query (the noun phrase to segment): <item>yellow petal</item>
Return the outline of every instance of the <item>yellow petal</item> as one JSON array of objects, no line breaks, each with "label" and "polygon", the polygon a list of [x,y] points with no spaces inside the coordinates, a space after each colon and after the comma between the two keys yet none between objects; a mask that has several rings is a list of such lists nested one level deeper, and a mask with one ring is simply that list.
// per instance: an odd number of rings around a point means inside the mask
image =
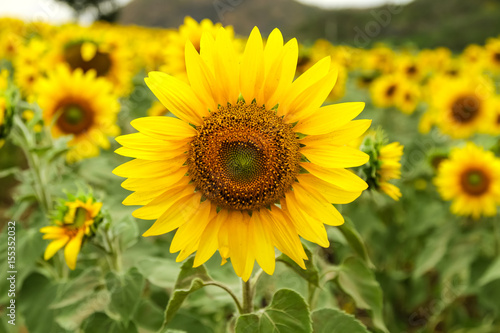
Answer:
[{"label": "yellow petal", "polygon": [[168,189],[181,180],[181,178],[185,176],[188,170],[187,166],[180,168],[174,172],[168,175],[162,177],[156,178],[130,178],[122,182],[121,186],[126,189],[132,191],[153,191],[162,189],[166,191]]},{"label": "yellow petal", "polygon": [[366,103],[358,102],[352,102],[350,103],[342,103],[325,106],[320,108],[308,118],[299,121],[294,128],[295,132],[312,135],[319,135],[329,133],[345,125],[361,113]]},{"label": "yellow petal", "polygon": [[149,178],[160,177],[176,171],[179,168],[186,162],[187,156],[180,156],[176,158],[166,161],[152,161],[137,159],[127,162],[115,168],[112,172],[116,175],[121,177],[144,178]]},{"label": "yellow petal", "polygon": [[80,51],[82,59],[86,62],[87,62],[93,59],[97,51],[97,45],[91,42],[86,42],[82,43]]},{"label": "yellow petal", "polygon": [[208,108],[201,103],[191,88],[191,87],[181,80],[173,77],[161,72],[150,72],[149,77],[145,79],[146,84],[165,107],[179,118],[188,123],[196,125],[201,125],[203,122],[202,117],[208,115]]},{"label": "yellow petal", "polygon": [[286,194],[286,201],[282,203],[283,209],[289,211],[289,216],[300,236],[307,240],[315,243],[323,247],[329,247],[329,242],[326,230],[322,222],[315,218],[303,213],[298,204],[293,191]]},{"label": "yellow petal", "polygon": [[243,275],[249,250],[248,237],[248,223],[244,219],[243,214],[248,214],[245,212],[243,213],[239,211],[233,210],[229,212],[229,216],[226,225],[228,229],[229,238],[228,239],[229,253],[233,267],[237,275],[241,277]]},{"label": "yellow petal", "polygon": [[324,196],[314,189],[305,189],[304,186],[299,183],[293,185],[293,192],[295,193],[296,201],[300,208],[307,214],[318,219],[324,224],[336,226],[344,224],[344,220],[341,214],[337,210]]},{"label": "yellow petal", "polygon": [[71,239],[66,246],[64,252],[65,260],[67,264],[70,269],[74,270],[76,266],[77,257],[80,251],[83,237],[84,235],[84,231],[85,230],[81,229],[74,238]]},{"label": "yellow petal", "polygon": [[200,205],[201,193],[192,193],[192,194],[181,198],[173,202],[157,220],[143,235],[145,237],[164,234],[176,229],[191,219],[196,213]]},{"label": "yellow petal", "polygon": [[352,202],[360,196],[362,192],[360,191],[347,191],[329,183],[322,180],[311,174],[302,174],[297,177],[300,184],[302,184],[306,190],[315,189],[325,197],[330,203],[341,204],[346,204]]},{"label": "yellow petal", "polygon": [[195,136],[197,133],[194,128],[184,121],[173,117],[157,116],[152,116],[150,117],[144,117],[135,119],[131,121],[131,125],[140,132],[148,136],[161,140],[169,141],[174,139],[178,140]]},{"label": "yellow petal", "polygon": [[177,201],[184,197],[188,196],[194,192],[194,187],[190,186],[186,187],[182,185],[178,185],[180,186],[175,186],[168,190],[164,191],[153,200],[149,203],[138,209],[133,212],[132,215],[137,218],[144,219],[156,219],[160,217],[165,211]]},{"label": "yellow petal", "polygon": [[179,148],[171,150],[160,151],[139,149],[134,149],[126,147],[121,147],[114,151],[116,153],[123,156],[153,161],[160,161],[173,159],[180,158],[183,156],[187,159],[186,153],[189,149],[189,145],[187,144]]},{"label": "yellow petal", "polygon": [[134,149],[153,151],[168,151],[178,149],[190,142],[190,138],[179,140],[170,140],[166,141],[153,138],[142,133],[133,133],[131,134],[123,135],[114,139],[123,146]]},{"label": "yellow petal", "polygon": [[214,254],[218,247],[218,237],[219,231],[221,227],[226,221],[228,217],[228,210],[222,209],[217,215],[206,227],[201,237],[203,240],[200,244],[195,257],[194,263],[194,267],[198,267],[207,261]]},{"label": "yellow petal", "polygon": [[265,224],[260,217],[260,212],[254,211],[249,224],[249,234],[253,236],[253,241],[250,243],[253,248],[253,252],[257,261],[260,266],[267,274],[272,275],[275,269],[275,254],[274,247],[270,233],[270,230]]},{"label": "yellow petal", "polygon": [[215,48],[214,69],[215,79],[214,86],[218,88],[221,97],[216,102],[222,105],[226,105],[227,103],[236,104],[240,93],[239,86],[239,69],[238,58],[227,32],[224,28],[220,28],[217,33],[215,41]]},{"label": "yellow petal", "polygon": [[369,156],[360,150],[345,146],[333,146],[323,145],[325,146],[313,147],[304,147],[299,151],[306,156],[308,160],[322,167],[329,168],[344,168],[360,166],[368,162]]},{"label": "yellow petal", "polygon": [[61,248],[65,246],[69,239],[69,236],[64,236],[60,238],[55,240],[54,240],[48,244],[48,245],[44,253],[44,260],[48,260],[54,256]]},{"label": "yellow petal", "polygon": [[353,172],[349,170],[337,168],[337,169],[328,168],[324,168],[319,166],[312,163],[303,162],[299,165],[308,171],[315,176],[327,182],[345,190],[350,191],[362,191],[368,188],[368,184],[364,181]]},{"label": "yellow petal", "polygon": [[[359,120],[354,120],[349,122],[345,125],[333,131],[333,132],[321,135],[309,135],[300,140],[301,143],[307,146],[321,145],[330,144],[343,145],[348,144],[352,142],[363,134],[369,128],[371,124],[371,120],[363,119]],[[299,132],[294,126],[294,130]]]},{"label": "yellow petal", "polygon": [[199,208],[194,215],[192,219],[183,224],[176,232],[170,246],[170,252],[173,253],[180,251],[184,248],[190,243],[194,243],[198,242],[203,232],[207,225],[210,221],[209,218],[211,207],[211,203],[207,200],[201,203]]},{"label": "yellow petal", "polygon": [[285,106],[285,120],[290,123],[293,123],[302,119],[309,118],[312,114],[316,113],[332,90],[337,79],[338,71],[335,69],[330,71],[327,75],[311,86],[306,89],[295,99],[289,102],[289,106]]},{"label": "yellow petal", "polygon": [[263,44],[262,38],[258,28],[254,27],[248,39],[244,52],[241,64],[241,68],[243,69],[240,74],[240,85],[241,93],[246,102],[249,103],[256,97],[264,79]]},{"label": "yellow petal", "polygon": [[186,60],[186,71],[191,86],[204,105],[206,105],[208,109],[213,111],[217,109],[217,105],[214,100],[213,84],[215,80],[214,76],[210,69],[196,50],[189,40],[186,44],[185,52]]}]

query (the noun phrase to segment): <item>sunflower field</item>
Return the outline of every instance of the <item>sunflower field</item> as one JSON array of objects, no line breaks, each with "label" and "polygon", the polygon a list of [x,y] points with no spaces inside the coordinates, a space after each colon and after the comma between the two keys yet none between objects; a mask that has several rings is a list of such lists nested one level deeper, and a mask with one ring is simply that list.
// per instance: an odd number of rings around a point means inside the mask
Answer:
[{"label": "sunflower field", "polygon": [[426,332],[459,333],[500,333],[500,36],[455,53],[444,47],[435,49],[395,48],[381,43],[367,49],[335,44],[320,39],[312,43],[284,39],[280,29],[263,36],[256,26],[248,36],[237,35],[231,26],[187,17],[178,29],[158,29],[98,22],[86,27],[73,24],[56,25],[0,18],[0,332],[60,333],[74,332],[245,333],[409,333]]}]

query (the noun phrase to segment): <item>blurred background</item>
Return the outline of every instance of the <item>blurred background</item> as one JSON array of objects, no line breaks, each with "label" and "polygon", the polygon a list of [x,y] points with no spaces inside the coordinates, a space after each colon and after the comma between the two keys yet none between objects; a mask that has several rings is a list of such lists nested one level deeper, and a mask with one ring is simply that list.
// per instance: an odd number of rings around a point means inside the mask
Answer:
[{"label": "blurred background", "polygon": [[176,28],[182,24],[184,17],[188,15],[199,21],[205,18],[227,25],[233,25],[237,34],[246,36],[253,26],[258,26],[265,35],[277,26],[289,37],[298,37],[302,43],[324,37],[333,43],[339,43],[362,47],[368,47],[381,41],[398,46],[415,46],[419,48],[447,47],[458,52],[470,43],[483,43],[488,37],[495,36],[500,30],[500,0],[413,0],[395,0],[391,1],[377,0],[277,0],[273,1],[261,0],[72,0],[20,0],[3,3],[0,9],[0,16],[10,16],[19,17],[25,20],[41,20],[53,23],[58,23],[76,20],[83,24],[88,24],[95,20],[104,20],[127,25],[138,25],[171,28]]}]

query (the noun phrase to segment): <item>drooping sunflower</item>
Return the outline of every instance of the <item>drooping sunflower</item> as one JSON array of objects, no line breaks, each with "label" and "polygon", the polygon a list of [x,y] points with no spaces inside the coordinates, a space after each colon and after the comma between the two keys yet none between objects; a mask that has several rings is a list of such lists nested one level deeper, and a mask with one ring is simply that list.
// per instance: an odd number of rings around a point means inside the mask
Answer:
[{"label": "drooping sunflower", "polygon": [[186,45],[186,66],[189,83],[160,72],[151,72],[145,82],[164,105],[177,117],[150,117],[135,119],[131,124],[140,132],[119,137],[117,141],[123,145],[116,153],[136,158],[116,168],[114,174],[128,178],[121,186],[134,192],[123,201],[124,205],[143,205],[132,214],[137,218],[157,220],[143,236],[160,235],[177,229],[169,251],[179,253],[177,260],[182,261],[196,251],[194,265],[201,265],[218,250],[224,261],[229,258],[237,275],[246,281],[250,277],[255,261],[270,275],[275,269],[275,246],[303,268],[306,257],[299,236],[325,247],[330,246],[324,225],[341,225],[344,218],[331,203],[348,203],[354,201],[368,185],[347,168],[364,164],[368,159],[368,155],[345,145],[366,131],[371,120],[350,121],[362,111],[365,103],[348,103],[320,107],[334,86],[337,75],[328,57],[320,61],[293,82],[298,56],[297,40],[293,39],[283,45],[282,33],[276,29],[269,35],[265,48],[258,28],[254,28],[240,58],[236,52],[228,32],[221,27],[214,40],[211,34],[203,34],[199,53],[189,41]]},{"label": "drooping sunflower", "polygon": [[74,135],[73,139],[67,144],[72,148],[67,154],[67,162],[74,162],[84,158],[93,157],[99,155],[99,147],[109,150],[110,144],[107,137],[119,135],[119,128],[116,124],[116,118],[120,107],[116,97],[111,92],[112,88],[109,82],[101,78],[96,78],[95,71],[89,71],[85,74],[79,69],[71,72],[63,65],[54,70],[48,78],[40,81],[37,91],[38,102],[43,112],[43,117],[45,124],[52,124],[51,128],[53,137],[58,137],[66,135]]},{"label": "drooping sunflower", "polygon": [[76,266],[77,257],[80,251],[84,238],[92,236],[95,229],[95,224],[99,222],[102,218],[100,214],[102,203],[96,201],[91,197],[86,198],[76,198],[67,201],[58,208],[58,213],[53,221],[54,225],[41,228],[39,232],[44,233],[43,238],[51,240],[44,253],[44,259],[48,260],[54,256],[58,251],[64,247],[64,254],[65,260],[69,268],[73,270]]},{"label": "drooping sunflower", "polygon": [[437,175],[434,181],[441,196],[445,200],[452,200],[451,210],[455,215],[472,216],[475,220],[482,216],[492,216],[496,214],[498,204],[500,204],[500,159],[496,157],[493,153],[475,145],[469,142],[464,148],[456,148],[452,150],[448,159],[440,163]]}]

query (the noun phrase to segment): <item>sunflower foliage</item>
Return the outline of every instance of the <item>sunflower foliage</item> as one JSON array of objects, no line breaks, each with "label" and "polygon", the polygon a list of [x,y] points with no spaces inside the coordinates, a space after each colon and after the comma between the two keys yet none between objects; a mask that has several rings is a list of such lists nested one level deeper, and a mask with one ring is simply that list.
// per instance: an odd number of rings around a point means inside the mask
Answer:
[{"label": "sunflower foliage", "polygon": [[204,19],[201,23],[187,17],[179,29],[167,30],[96,23],[88,27],[0,19],[0,152],[1,220],[0,268],[15,276],[15,289],[7,278],[0,281],[0,332],[16,330],[34,332],[126,332],[344,333],[417,332],[486,333],[500,331],[500,224],[498,211],[500,204],[500,38],[493,38],[454,54],[443,48],[428,50],[397,50],[386,44],[363,50],[322,40],[300,46],[295,39],[286,42],[278,29],[263,38],[256,27],[248,38],[235,35],[233,29]]}]

